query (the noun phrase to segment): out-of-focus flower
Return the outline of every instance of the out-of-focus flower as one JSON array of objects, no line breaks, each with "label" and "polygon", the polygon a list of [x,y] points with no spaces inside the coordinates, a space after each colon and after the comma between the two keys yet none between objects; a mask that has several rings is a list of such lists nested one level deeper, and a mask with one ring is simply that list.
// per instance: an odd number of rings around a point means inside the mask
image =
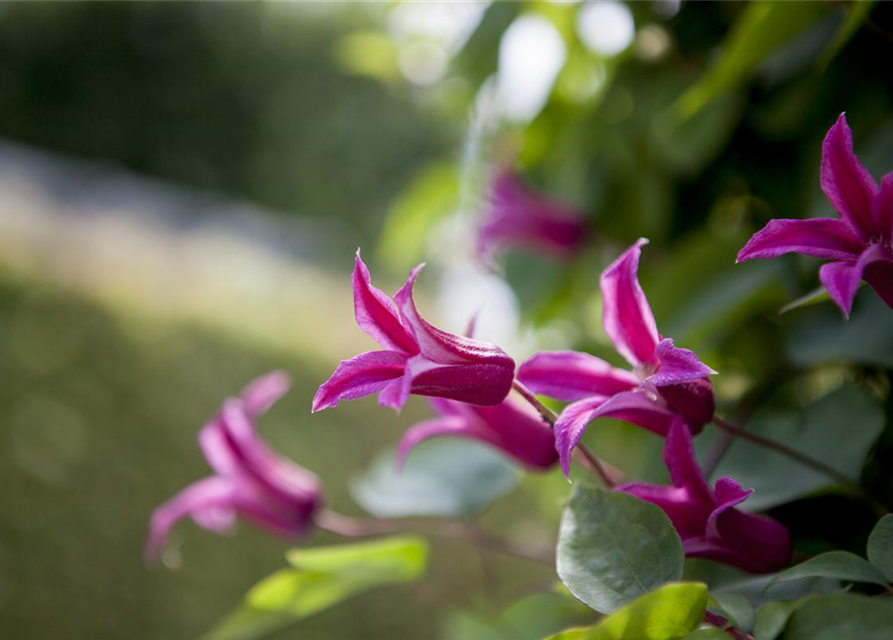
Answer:
[{"label": "out-of-focus flower", "polygon": [[694,454],[691,434],[680,417],[673,421],[665,442],[663,458],[670,472],[672,486],[662,486],[643,483],[627,484],[616,488],[659,506],[669,517],[681,538],[685,555],[692,557],[700,557],[722,562],[752,573],[766,573],[779,570],[787,564],[791,555],[790,533],[785,526],[767,517],[745,513],[733,508],[748,498],[753,490],[744,490],[731,478],[719,478],[713,490],[706,482]]},{"label": "out-of-focus flower", "polygon": [[824,141],[821,174],[822,189],[841,218],[789,219],[771,220],[765,228],[755,234],[738,254],[737,262],[757,258],[772,258],[790,252],[831,260],[819,269],[819,278],[833,300],[848,318],[859,283],[864,279],[889,306],[893,309],[893,250],[890,243],[893,238],[893,171],[884,176],[879,186],[854,154],[852,134],[843,113],[829,131]]},{"label": "out-of-focus flower", "polygon": [[199,433],[199,444],[215,475],[191,484],[169,501],[157,508],[152,516],[145,552],[146,561],[157,561],[170,530],[182,518],[189,516],[200,526],[222,534],[231,528],[237,517],[243,518],[276,535],[284,537],[300,537],[311,529],[314,515],[322,502],[321,484],[314,474],[272,452],[256,432],[255,421],[288,390],[289,382],[285,373],[274,372],[256,380],[243,391],[240,397],[225,400],[220,410]]},{"label": "out-of-focus flower", "polygon": [[509,170],[503,170],[498,173],[490,186],[488,202],[477,232],[477,251],[480,258],[487,262],[503,250],[515,247],[525,248],[535,252],[563,259],[570,259],[582,248],[585,235],[584,218],[581,212],[567,204],[535,192],[525,185],[517,174]]},{"label": "out-of-focus flower", "polygon": [[544,422],[541,416],[528,405],[509,396],[500,404],[488,407],[476,406],[439,398],[431,398],[430,405],[440,416],[417,423],[405,433],[398,447],[397,461],[400,466],[415,446],[427,439],[442,436],[453,436],[477,440],[492,445],[530,469],[548,469],[558,461],[552,429]]},{"label": "out-of-focus flower", "polygon": [[615,368],[599,358],[580,352],[543,352],[536,354],[519,368],[518,379],[534,391],[560,400],[574,401],[563,410],[555,426],[556,444],[565,474],[569,472],[572,450],[577,445],[589,423],[599,417],[610,417],[630,422],[665,436],[675,416],[679,413],[696,434],[712,418],[715,407],[712,386],[707,376],[716,372],[704,365],[691,350],[675,348],[672,340],[659,336],[653,315],[636,277],[641,249],[648,240],[640,239],[601,274],[600,283],[603,300],[603,321],[606,332],[619,352],[634,368],[631,372]]},{"label": "out-of-focus flower", "polygon": [[369,272],[358,251],[352,279],[356,320],[360,328],[376,340],[383,350],[364,353],[340,363],[333,374],[317,391],[312,406],[313,412],[335,406],[342,400],[356,399],[380,391],[379,404],[399,410],[404,405],[410,393],[445,398],[477,405],[498,405],[509,393],[514,377],[514,361],[497,346],[446,332],[432,326],[421,317],[416,308],[412,294],[413,283],[424,264],[412,270],[407,281],[392,300],[380,290],[372,286]]}]

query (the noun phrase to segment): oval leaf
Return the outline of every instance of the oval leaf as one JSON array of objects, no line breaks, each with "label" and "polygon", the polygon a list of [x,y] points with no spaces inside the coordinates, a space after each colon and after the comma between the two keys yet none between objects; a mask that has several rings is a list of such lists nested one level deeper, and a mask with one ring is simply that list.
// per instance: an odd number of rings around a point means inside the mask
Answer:
[{"label": "oval leaf", "polygon": [[844,551],[833,551],[819,555],[780,573],[767,585],[767,589],[777,583],[803,578],[824,577],[837,579],[842,581],[872,583],[887,586],[887,583],[880,571],[866,560],[854,554]]},{"label": "oval leaf", "polygon": [[676,640],[686,637],[702,623],[707,603],[707,586],[701,583],[679,583],[670,584],[642,596],[605,618],[595,626],[587,629],[572,629],[553,636],[548,640]]},{"label": "oval leaf", "polygon": [[840,594],[810,598],[798,607],[791,617],[784,635],[784,640],[890,640],[893,627],[893,609],[889,602],[851,594]]},{"label": "oval leaf", "polygon": [[377,457],[367,471],[351,485],[351,495],[367,512],[378,517],[400,517],[417,515],[453,517],[476,514],[517,485],[520,473],[502,456],[483,444],[464,440],[444,439],[424,442],[415,449],[400,472],[395,468],[393,452],[387,452]]},{"label": "oval leaf", "polygon": [[627,494],[577,485],[562,518],[557,553],[557,573],[568,589],[580,600],[601,613],[610,613],[637,597],[667,582],[682,578],[684,557],[680,539],[666,514],[657,507]]},{"label": "oval leaf", "polygon": [[775,640],[783,630],[794,609],[794,604],[784,601],[773,601],[764,604],[757,610],[752,634],[756,640]]},{"label": "oval leaf", "polygon": [[888,514],[879,521],[870,535],[867,547],[867,558],[883,575],[888,581],[893,582],[893,514]]}]

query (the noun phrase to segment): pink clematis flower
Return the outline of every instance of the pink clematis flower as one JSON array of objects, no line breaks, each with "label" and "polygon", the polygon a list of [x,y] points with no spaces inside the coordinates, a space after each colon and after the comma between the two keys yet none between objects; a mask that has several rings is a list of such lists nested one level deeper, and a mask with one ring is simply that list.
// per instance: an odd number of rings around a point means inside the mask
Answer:
[{"label": "pink clematis flower", "polygon": [[504,249],[516,246],[561,259],[570,259],[582,248],[585,235],[583,216],[578,210],[563,202],[538,194],[525,185],[515,172],[505,169],[498,173],[490,186],[489,199],[480,225],[477,231],[477,255],[486,262],[491,261],[495,255]]},{"label": "pink clematis flower", "polygon": [[772,258],[790,252],[831,260],[819,269],[819,278],[833,300],[848,318],[859,283],[864,279],[888,305],[893,309],[893,250],[890,243],[893,238],[893,171],[884,176],[879,186],[853,153],[852,133],[842,113],[825,138],[821,170],[821,187],[841,218],[791,219],[772,219],[765,228],[755,234],[738,254],[737,262],[757,258]]},{"label": "pink clematis flower", "polygon": [[419,395],[441,397],[477,405],[498,405],[509,393],[514,377],[514,361],[503,351],[495,345],[445,332],[432,326],[420,316],[413,300],[412,289],[414,281],[424,264],[412,270],[405,284],[396,294],[393,301],[384,293],[371,285],[371,276],[358,251],[352,279],[356,320],[360,328],[376,340],[383,350],[364,353],[340,363],[333,374],[317,391],[311,408],[314,412],[335,406],[342,400],[356,399],[380,391],[379,404],[399,410],[404,405],[410,393]]},{"label": "pink clematis flower", "polygon": [[767,573],[779,570],[786,566],[791,556],[791,540],[789,532],[785,526],[767,517],[744,513],[734,508],[752,494],[754,489],[744,490],[732,478],[721,478],[716,482],[715,489],[710,489],[694,456],[691,434],[679,416],[673,422],[665,442],[663,458],[670,472],[672,486],[663,486],[640,483],[627,484],[616,488],[658,506],[668,515],[682,540],[685,554],[690,557],[700,557],[722,562],[752,573]]},{"label": "pink clematis flower", "polygon": [[543,421],[541,416],[527,404],[509,396],[500,404],[487,407],[475,406],[440,398],[432,398],[429,403],[440,416],[417,423],[405,433],[398,446],[397,463],[401,466],[414,447],[430,438],[444,436],[462,437],[483,442],[500,450],[531,470],[543,470],[552,467],[558,460],[552,429]]},{"label": "pink clematis flower", "polygon": [[633,371],[620,370],[592,355],[576,352],[540,352],[519,367],[518,379],[535,392],[572,403],[563,410],[555,426],[556,444],[564,471],[568,475],[573,447],[577,446],[588,424],[598,417],[610,417],[633,423],[661,435],[666,435],[674,418],[681,414],[696,434],[712,418],[715,406],[712,385],[706,376],[717,373],[704,365],[692,351],[675,347],[672,340],[661,337],[646,298],[638,282],[637,273],[642,246],[649,241],[641,238],[601,274],[600,283],[603,300],[603,321],[606,332],[619,352],[633,367]]},{"label": "pink clematis flower", "polygon": [[170,530],[180,520],[189,515],[199,526],[223,534],[232,527],[237,516],[248,520],[271,533],[283,537],[301,537],[312,528],[314,515],[322,502],[321,484],[315,475],[299,466],[274,454],[257,435],[255,421],[288,390],[289,384],[287,376],[279,371],[255,380],[238,397],[225,400],[220,410],[199,433],[199,444],[215,475],[191,484],[169,501],[157,508],[152,515],[145,553],[148,562],[157,561]]}]

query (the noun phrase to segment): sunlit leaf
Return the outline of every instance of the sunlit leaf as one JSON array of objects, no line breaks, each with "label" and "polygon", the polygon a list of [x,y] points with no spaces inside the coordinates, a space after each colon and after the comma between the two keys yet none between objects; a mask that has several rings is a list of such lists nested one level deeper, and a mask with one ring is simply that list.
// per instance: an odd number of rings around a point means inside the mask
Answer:
[{"label": "sunlit leaf", "polygon": [[377,457],[366,472],[351,484],[351,493],[355,500],[368,512],[379,517],[398,517],[416,515],[439,516],[459,516],[476,514],[516,486],[520,476],[515,467],[502,456],[483,444],[464,440],[440,439],[422,443],[412,452],[401,471],[395,469],[393,452],[385,452]]},{"label": "sunlit leaf", "polygon": [[657,507],[627,494],[577,485],[562,519],[559,535],[557,567],[558,575],[573,594],[596,611],[609,614],[638,596],[667,582],[681,579],[684,558],[680,539],[666,514]]},{"label": "sunlit leaf", "polygon": [[667,585],[641,596],[602,620],[595,626],[587,629],[572,629],[553,636],[548,640],[676,640],[685,637],[703,622],[707,601],[707,586],[699,583],[678,583]]}]

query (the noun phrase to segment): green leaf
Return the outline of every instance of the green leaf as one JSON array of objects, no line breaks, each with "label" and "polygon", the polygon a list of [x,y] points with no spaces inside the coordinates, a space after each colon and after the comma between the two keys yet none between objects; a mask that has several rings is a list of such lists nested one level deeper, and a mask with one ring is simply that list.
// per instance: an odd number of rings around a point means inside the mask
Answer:
[{"label": "green leaf", "polygon": [[428,547],[424,539],[416,537],[395,537],[369,542],[331,547],[288,551],[288,560],[294,568],[282,569],[266,578],[249,590],[242,604],[219,624],[208,636],[212,640],[249,640],[262,637],[278,629],[325,609],[372,587],[409,582],[417,579],[423,574],[426,564]]},{"label": "green leaf", "polygon": [[673,107],[673,114],[676,121],[680,123],[693,116],[712,100],[739,88],[750,78],[765,58],[824,15],[827,9],[822,3],[802,2],[780,2],[763,1],[750,3],[738,19],[723,48],[721,56],[701,80],[682,95]]},{"label": "green leaf", "polygon": [[422,443],[410,455],[402,471],[395,470],[393,452],[386,452],[378,456],[367,471],[351,485],[351,495],[368,512],[378,517],[400,517],[418,515],[450,517],[472,515],[480,512],[496,499],[514,488],[519,480],[519,474],[513,465],[501,455],[485,445],[467,440],[451,439],[439,439]]},{"label": "green leaf", "polygon": [[726,618],[736,627],[741,631],[748,632],[752,629],[755,621],[755,613],[753,607],[747,599],[739,595],[731,593],[717,593],[712,596]]},{"label": "green leaf", "polygon": [[600,613],[610,613],[635,598],[669,581],[679,580],[682,575],[684,557],[680,539],[666,514],[658,507],[627,494],[577,485],[561,521],[557,554],[557,572],[562,581],[577,598]]},{"label": "green leaf", "polygon": [[888,601],[849,594],[839,594],[809,598],[803,602],[793,613],[783,636],[783,640],[890,640],[893,624],[893,608]]},{"label": "green leaf", "polygon": [[[806,408],[803,412],[763,412],[755,416],[746,427],[752,431],[788,445],[830,466],[856,480],[869,450],[882,431],[884,423],[883,411],[868,393],[855,385],[846,384]],[[738,439],[731,447],[713,475],[734,477],[743,486],[755,488],[755,492],[741,507],[748,510],[761,510],[796,499],[813,491],[834,484],[833,479],[796,463],[778,453]]]},{"label": "green leaf", "polygon": [[824,71],[832,60],[855,34],[865,21],[874,5],[876,0],[857,0],[846,4],[847,14],[834,39],[816,63],[819,70]]},{"label": "green leaf", "polygon": [[852,553],[844,551],[831,551],[814,557],[785,571],[779,572],[768,585],[767,589],[776,583],[805,578],[822,577],[838,579],[844,581],[870,583],[886,586],[887,582],[881,572],[866,560]]},{"label": "green leaf", "polygon": [[586,629],[572,629],[553,636],[548,640],[676,640],[685,637],[702,623],[707,603],[707,586],[700,583],[678,583],[666,585],[640,597],[605,618],[593,627]]},{"label": "green leaf", "polygon": [[537,593],[514,602],[497,616],[488,618],[463,611],[453,613],[447,617],[442,640],[506,640],[506,633],[510,631],[512,640],[538,640],[573,625],[584,624],[593,619],[593,612],[565,591],[565,594],[551,593]]},{"label": "green leaf", "polygon": [[794,604],[786,601],[772,601],[764,604],[757,610],[752,634],[756,640],[775,640],[785,627],[794,609]]},{"label": "green leaf", "polygon": [[458,205],[459,181],[456,166],[451,162],[439,162],[426,167],[419,171],[410,184],[396,200],[386,215],[384,226],[378,248],[378,255],[382,261],[395,270],[414,266],[422,256],[426,236],[437,220],[451,212]]},{"label": "green leaf", "polygon": [[893,582],[893,514],[889,514],[880,519],[869,537],[867,547],[867,558],[883,575],[888,581]]}]

